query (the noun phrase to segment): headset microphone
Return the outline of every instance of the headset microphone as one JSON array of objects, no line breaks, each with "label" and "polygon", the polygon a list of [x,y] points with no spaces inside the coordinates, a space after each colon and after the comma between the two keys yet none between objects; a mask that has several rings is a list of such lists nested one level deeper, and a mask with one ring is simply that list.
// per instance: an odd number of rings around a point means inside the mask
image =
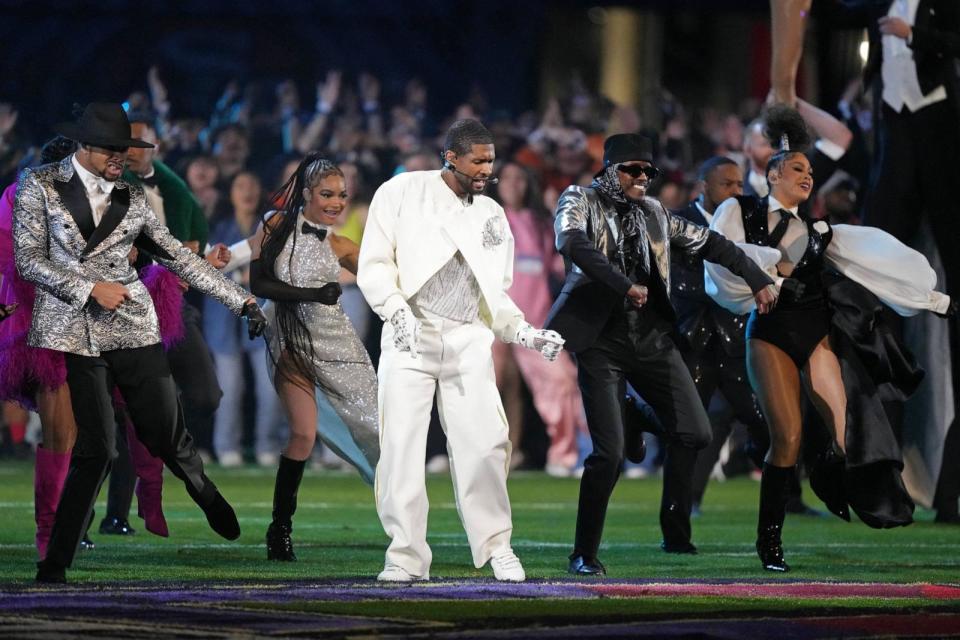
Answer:
[{"label": "headset microphone", "polygon": [[461,171],[457,170],[455,166],[448,161],[444,161],[444,168],[445,168],[455,173],[468,178],[472,180],[481,180],[486,183],[493,185],[497,185],[499,182],[499,178],[493,177],[487,178],[485,179],[477,178]]}]

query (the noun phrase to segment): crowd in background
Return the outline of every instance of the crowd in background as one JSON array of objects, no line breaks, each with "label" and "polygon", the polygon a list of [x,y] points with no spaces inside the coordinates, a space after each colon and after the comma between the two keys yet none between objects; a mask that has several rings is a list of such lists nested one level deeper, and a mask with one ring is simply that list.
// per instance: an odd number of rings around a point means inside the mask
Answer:
[{"label": "crowd in background", "polygon": [[[353,78],[332,69],[307,92],[292,81],[228,83],[207,118],[182,117],[175,111],[158,69],[150,69],[144,89],[130,93],[124,106],[132,113],[151,115],[159,137],[159,158],[185,179],[209,219],[209,242],[230,244],[253,234],[263,213],[275,206],[273,192],[285,182],[307,151],[321,150],[344,170],[350,201],[336,232],[361,242],[368,199],[380,184],[398,172],[439,168],[443,131],[457,118],[479,118],[495,135],[500,183],[487,191],[505,207],[518,244],[514,298],[535,325],[540,326],[563,278],[563,266],[553,247],[552,213],[562,190],[571,184],[589,185],[600,165],[603,141],[610,134],[639,131],[655,140],[655,156],[663,174],[650,193],[671,209],[679,209],[697,195],[696,171],[702,160],[724,154],[746,167],[752,121],[759,115],[763,102],[746,98],[735,112],[680,104],[664,91],[657,122],[644,122],[633,107],[615,104],[574,81],[540,112],[508,113],[492,109],[477,89],[452,113],[431,113],[427,85],[415,78],[409,80],[402,95],[384,96],[379,79],[367,73]],[[204,329],[223,392],[212,435],[198,440],[225,466],[242,464],[245,458],[272,467],[284,438],[285,420],[266,373],[263,341],[247,342],[240,322],[214,303],[205,309]],[[546,385],[537,363],[524,362],[523,354],[503,347],[496,351],[497,371],[518,467],[545,468],[554,475],[574,474],[587,449],[573,363],[568,358],[550,372],[555,376]],[[0,104],[0,184],[13,183],[19,168],[33,164],[44,139],[33,139],[18,129],[16,104]],[[819,190],[812,214],[840,222],[856,222],[867,166],[862,162],[862,171],[840,172]],[[855,81],[838,105],[820,105],[842,119],[855,135],[856,152],[868,158],[871,139],[870,111]],[[379,322],[365,304],[350,275],[344,272],[342,303],[376,362],[379,348]],[[20,427],[26,416],[12,404],[4,408],[5,453],[28,455]],[[744,458],[732,455],[725,466],[728,472],[750,470]],[[655,456],[628,476],[644,476],[657,463]],[[441,434],[431,443],[430,454],[443,453]],[[240,269],[232,274],[245,287],[247,275]],[[439,455],[430,468],[442,469],[445,456]]]}]

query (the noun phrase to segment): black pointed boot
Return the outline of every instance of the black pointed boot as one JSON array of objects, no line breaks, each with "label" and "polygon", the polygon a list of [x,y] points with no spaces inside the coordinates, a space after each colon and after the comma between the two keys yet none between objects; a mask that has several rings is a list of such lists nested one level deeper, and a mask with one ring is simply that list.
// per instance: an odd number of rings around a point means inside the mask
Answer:
[{"label": "black pointed boot", "polygon": [[765,462],[762,472],[756,548],[762,564],[765,570],[776,572],[789,572],[789,565],[785,562],[782,545],[782,529],[785,517],[785,510],[791,479],[796,474],[796,467],[777,467]]},{"label": "black pointed boot", "polygon": [[267,556],[268,560],[285,561],[296,561],[292,543],[292,518],[296,510],[298,489],[301,482],[306,461],[296,461],[281,455],[275,483],[272,519],[266,534]]}]

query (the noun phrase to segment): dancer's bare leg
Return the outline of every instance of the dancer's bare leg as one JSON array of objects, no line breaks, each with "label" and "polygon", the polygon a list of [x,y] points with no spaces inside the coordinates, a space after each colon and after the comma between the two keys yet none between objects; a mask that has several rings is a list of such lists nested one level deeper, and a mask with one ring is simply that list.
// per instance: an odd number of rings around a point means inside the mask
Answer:
[{"label": "dancer's bare leg", "polygon": [[841,449],[845,451],[846,411],[846,399],[839,362],[829,343],[829,339],[825,337],[815,349],[803,370],[803,381],[809,397],[820,416],[832,431]]},{"label": "dancer's bare leg", "polygon": [[283,379],[277,386],[277,390],[287,415],[290,428],[289,437],[283,455],[293,460],[302,461],[309,458],[313,449],[317,435],[317,420],[318,412],[315,398],[312,389],[312,385],[304,380],[295,378],[295,382]]},{"label": "dancer's bare leg", "polygon": [[796,82],[798,70],[803,51],[803,40],[812,0],[770,0],[771,20],[771,38],[773,45],[770,74],[771,78],[771,89],[775,101],[793,106],[796,102]]},{"label": "dancer's bare leg", "polygon": [[802,427],[802,419],[800,398],[801,384],[799,372],[794,362],[783,350],[763,340],[750,339],[747,354],[748,373],[751,385],[756,393],[769,427],[771,444],[765,461],[777,467],[791,467],[796,464],[799,455]]}]

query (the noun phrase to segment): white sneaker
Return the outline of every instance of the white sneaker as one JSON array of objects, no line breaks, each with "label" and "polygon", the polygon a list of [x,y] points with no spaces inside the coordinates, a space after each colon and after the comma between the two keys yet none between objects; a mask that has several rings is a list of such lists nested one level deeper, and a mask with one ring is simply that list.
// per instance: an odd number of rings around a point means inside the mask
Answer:
[{"label": "white sneaker", "polygon": [[644,467],[636,466],[632,466],[627,468],[624,473],[625,478],[630,479],[635,479],[640,480],[648,478],[649,473]]},{"label": "white sneaker", "polygon": [[243,459],[241,454],[235,451],[223,452],[218,457],[218,461],[221,466],[225,468],[235,468],[243,465]]},{"label": "white sneaker", "polygon": [[445,454],[437,454],[430,458],[426,463],[425,469],[427,473],[436,474],[448,473],[450,469],[448,456]]},{"label": "white sneaker", "polygon": [[544,469],[546,474],[552,477],[563,478],[570,477],[574,471],[565,465],[553,463],[546,464]]},{"label": "white sneaker", "polygon": [[377,581],[383,582],[406,583],[417,581],[425,581],[429,579],[429,575],[423,576],[414,576],[398,565],[387,563],[384,569],[377,575]]},{"label": "white sneaker", "polygon": [[494,572],[495,578],[500,581],[519,582],[523,582],[526,578],[525,573],[520,561],[510,547],[497,552],[491,557],[490,564]]},{"label": "white sneaker", "polygon": [[279,463],[279,456],[272,452],[261,452],[256,455],[257,464],[262,467],[269,467],[267,468],[276,467]]}]

